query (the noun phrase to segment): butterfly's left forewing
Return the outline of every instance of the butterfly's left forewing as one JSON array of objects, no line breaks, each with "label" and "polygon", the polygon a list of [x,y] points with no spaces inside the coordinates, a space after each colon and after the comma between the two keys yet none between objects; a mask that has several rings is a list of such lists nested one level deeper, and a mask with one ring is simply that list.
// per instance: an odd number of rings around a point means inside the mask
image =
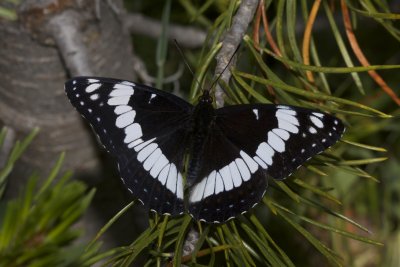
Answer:
[{"label": "butterfly's left forewing", "polygon": [[130,82],[121,80],[91,77],[79,77],[68,81],[65,86],[66,93],[73,105],[91,125],[105,147],[117,160],[122,180],[133,195],[141,200],[147,207],[160,213],[179,214],[184,213],[183,194],[183,184],[182,173],[185,148],[188,141],[187,124],[190,118],[190,113],[192,109],[192,105],[175,96],[159,90]]},{"label": "butterfly's left forewing", "polygon": [[203,165],[196,183],[191,188],[189,200],[189,212],[197,219],[214,222],[222,222],[248,210],[260,201],[265,192],[267,184],[265,174],[276,179],[284,179],[311,157],[323,151],[338,141],[344,130],[344,126],[340,120],[328,114],[307,109],[280,105],[269,105],[258,104],[254,105],[242,105],[225,107],[217,110],[215,121],[209,138],[204,146]]}]

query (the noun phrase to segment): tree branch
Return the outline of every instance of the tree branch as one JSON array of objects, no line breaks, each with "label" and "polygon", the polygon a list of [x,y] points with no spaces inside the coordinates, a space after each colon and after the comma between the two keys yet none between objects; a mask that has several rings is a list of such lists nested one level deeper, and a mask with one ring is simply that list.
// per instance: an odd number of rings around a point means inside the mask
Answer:
[{"label": "tree branch", "polygon": [[[224,69],[227,65],[229,61],[232,57],[236,49],[239,45],[249,26],[249,25],[253,18],[258,5],[259,0],[243,0],[236,14],[233,19],[232,26],[226,33],[223,40],[222,39],[223,44],[221,49],[216,57],[217,63],[215,71],[216,76],[220,74]],[[217,83],[215,95],[217,107],[221,107],[224,105],[223,92],[221,87]],[[231,76],[231,72],[228,67],[221,76],[221,78],[224,82],[228,83]],[[235,64],[232,59],[231,65]]]},{"label": "tree branch", "polygon": [[[147,17],[137,13],[126,13],[122,20],[124,27],[124,29],[128,31],[133,34],[142,34],[154,38],[158,38],[161,33],[161,22]],[[199,47],[203,44],[206,37],[206,33],[202,30],[198,28],[190,27],[186,27],[174,24],[170,24],[168,32],[168,38],[171,40],[176,39],[180,45],[190,48],[194,48]]]},{"label": "tree branch", "polygon": [[52,17],[48,24],[48,29],[51,33],[61,53],[67,67],[70,72],[71,76],[83,75],[87,75],[89,76],[94,74],[93,70],[90,66],[88,56],[87,46],[83,43],[84,37],[79,29],[80,17],[78,13],[72,10],[66,10],[66,11]]}]

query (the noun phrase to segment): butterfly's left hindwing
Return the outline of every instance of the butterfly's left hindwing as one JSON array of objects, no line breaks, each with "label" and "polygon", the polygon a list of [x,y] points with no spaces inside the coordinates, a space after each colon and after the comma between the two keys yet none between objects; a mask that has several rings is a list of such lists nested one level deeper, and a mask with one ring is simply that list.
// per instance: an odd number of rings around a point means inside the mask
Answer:
[{"label": "butterfly's left hindwing", "polygon": [[204,146],[203,157],[203,164],[196,183],[191,187],[189,201],[189,211],[197,219],[214,222],[222,222],[248,210],[260,201],[265,192],[267,184],[266,176],[278,179],[284,179],[311,157],[323,151],[338,141],[344,130],[344,126],[340,120],[328,114],[307,109],[280,105],[270,105],[256,104],[254,105],[241,105],[225,107],[217,110],[214,122],[208,140]]},{"label": "butterfly's left hindwing", "polygon": [[175,96],[159,90],[126,81],[111,79],[91,77],[80,77],[69,80],[65,85],[66,93],[73,105],[91,125],[105,147],[117,160],[122,179],[129,191],[143,202],[145,206],[160,213],[179,214],[184,212],[182,171],[183,167],[184,148],[188,141],[187,124],[190,118],[190,113],[192,109],[192,105]]}]

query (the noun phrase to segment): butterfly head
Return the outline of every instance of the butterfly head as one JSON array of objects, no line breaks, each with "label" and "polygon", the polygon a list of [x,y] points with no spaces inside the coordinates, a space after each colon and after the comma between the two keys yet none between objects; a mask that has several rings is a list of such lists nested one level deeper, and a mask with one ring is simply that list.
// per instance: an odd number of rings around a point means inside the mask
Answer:
[{"label": "butterfly head", "polygon": [[208,90],[204,90],[202,95],[199,97],[198,102],[200,104],[211,104],[213,103],[213,99],[211,95],[210,96],[210,91]]}]

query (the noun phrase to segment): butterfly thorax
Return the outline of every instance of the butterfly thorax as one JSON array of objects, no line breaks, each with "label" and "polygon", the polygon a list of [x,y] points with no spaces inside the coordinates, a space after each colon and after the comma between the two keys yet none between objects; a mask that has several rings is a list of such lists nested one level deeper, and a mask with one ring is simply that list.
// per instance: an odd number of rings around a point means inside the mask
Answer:
[{"label": "butterfly thorax", "polygon": [[191,186],[200,177],[197,177],[203,160],[202,156],[202,152],[211,131],[212,127],[215,122],[215,110],[212,105],[213,100],[208,91],[205,91],[202,96],[200,96],[198,104],[194,107],[192,119],[191,130],[191,144],[189,150],[190,159],[189,160],[189,165],[187,175],[187,186]]}]

